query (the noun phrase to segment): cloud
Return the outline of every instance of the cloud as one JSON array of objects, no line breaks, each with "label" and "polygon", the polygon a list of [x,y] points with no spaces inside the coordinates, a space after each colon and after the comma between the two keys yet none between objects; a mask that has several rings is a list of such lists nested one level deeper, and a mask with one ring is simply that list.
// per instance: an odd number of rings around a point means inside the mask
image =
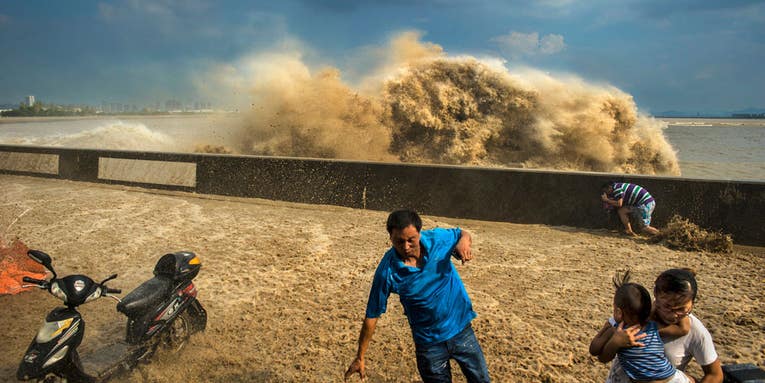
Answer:
[{"label": "cloud", "polygon": [[575,4],[573,0],[538,0],[537,5],[548,8],[561,9],[569,7]]},{"label": "cloud", "polygon": [[703,81],[713,80],[715,78],[717,74],[717,69],[712,66],[707,66],[701,68],[696,72],[694,77],[696,80]]},{"label": "cloud", "polygon": [[714,14],[729,13],[736,15],[741,15],[752,11],[752,9],[762,9],[762,4],[761,0],[709,0],[701,2],[692,0],[677,0],[668,2],[661,0],[636,1],[632,5],[636,10],[645,15],[655,17],[666,17],[667,15],[680,14],[685,15],[689,13],[710,13]]},{"label": "cloud", "polygon": [[565,47],[564,39],[562,35],[553,34],[549,34],[541,38],[539,45],[539,49],[542,54],[553,54],[562,51]]},{"label": "cloud", "polygon": [[115,19],[117,14],[117,10],[115,6],[105,3],[98,3],[98,9],[100,18],[105,21],[111,21]]},{"label": "cloud", "polygon": [[160,31],[168,32],[174,29],[181,30],[196,26],[200,21],[204,21],[211,6],[206,0],[191,0],[187,1],[173,0],[128,0],[123,2],[113,4],[104,2],[98,3],[98,10],[101,20],[108,23],[130,22],[140,22],[146,25],[155,25]]},{"label": "cloud", "polygon": [[562,35],[550,34],[540,37],[537,32],[527,33],[513,31],[508,34],[494,37],[490,41],[497,43],[502,51],[514,57],[541,55],[549,55],[557,53],[565,49],[564,39]]}]

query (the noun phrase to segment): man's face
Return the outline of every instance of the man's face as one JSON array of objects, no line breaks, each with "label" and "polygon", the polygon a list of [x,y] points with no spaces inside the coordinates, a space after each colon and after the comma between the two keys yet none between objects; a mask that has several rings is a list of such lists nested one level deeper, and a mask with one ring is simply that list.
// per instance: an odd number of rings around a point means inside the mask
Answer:
[{"label": "man's face", "polygon": [[693,302],[685,296],[674,294],[660,293],[656,295],[655,304],[655,313],[658,314],[660,320],[667,324],[673,324],[677,323],[682,319],[690,314],[693,308]]},{"label": "man's face", "polygon": [[397,252],[401,257],[419,257],[420,253],[420,234],[413,225],[410,225],[401,230],[395,228],[391,231],[390,238],[393,246]]}]

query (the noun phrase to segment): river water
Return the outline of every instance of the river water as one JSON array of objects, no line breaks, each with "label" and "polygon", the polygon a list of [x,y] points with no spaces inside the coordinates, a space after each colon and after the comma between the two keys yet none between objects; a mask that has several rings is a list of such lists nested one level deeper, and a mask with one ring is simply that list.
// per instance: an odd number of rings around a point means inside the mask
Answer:
[{"label": "river water", "polygon": [[[242,118],[234,113],[211,115],[143,116],[114,117],[0,119],[0,143],[9,144],[150,151],[191,152],[205,145],[235,148],[239,146],[239,133],[242,129]],[[682,176],[686,178],[765,181],[765,119],[701,119],[673,118],[662,119],[667,125],[663,132],[677,154]]]},{"label": "river water", "polygon": [[683,177],[713,179],[743,179],[765,181],[765,120],[759,119],[665,119],[669,125],[665,131],[666,137],[677,152]]}]

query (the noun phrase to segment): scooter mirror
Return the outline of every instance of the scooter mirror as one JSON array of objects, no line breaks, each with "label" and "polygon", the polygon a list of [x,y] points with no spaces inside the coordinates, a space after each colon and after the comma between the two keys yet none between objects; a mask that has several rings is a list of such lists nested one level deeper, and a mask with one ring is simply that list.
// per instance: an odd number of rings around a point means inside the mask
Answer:
[{"label": "scooter mirror", "polygon": [[117,274],[115,273],[108,277],[100,283],[102,285],[107,282],[116,278],[117,276]]},{"label": "scooter mirror", "polygon": [[37,250],[29,250],[27,254],[30,258],[46,267],[47,269],[52,270],[52,263],[51,259],[49,255],[41,251]]}]

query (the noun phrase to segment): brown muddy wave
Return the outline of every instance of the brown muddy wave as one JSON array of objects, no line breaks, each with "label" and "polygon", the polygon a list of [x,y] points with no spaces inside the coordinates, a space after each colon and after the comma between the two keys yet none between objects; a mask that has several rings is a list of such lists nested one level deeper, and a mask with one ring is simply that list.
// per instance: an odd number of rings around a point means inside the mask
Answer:
[{"label": "brown muddy wave", "polygon": [[633,97],[612,86],[591,84],[575,77],[555,76],[532,69],[522,69],[512,72],[500,63],[468,56],[448,57],[438,45],[420,42],[417,33],[405,33],[391,40],[385,63],[355,87],[344,83],[339,70],[327,67],[312,74],[301,62],[290,62],[280,67],[279,74],[257,82],[251,90],[253,102],[241,135],[241,153],[252,154],[505,167],[511,166],[607,172],[680,175],[680,171],[675,152],[662,133],[665,123],[639,113]]}]

